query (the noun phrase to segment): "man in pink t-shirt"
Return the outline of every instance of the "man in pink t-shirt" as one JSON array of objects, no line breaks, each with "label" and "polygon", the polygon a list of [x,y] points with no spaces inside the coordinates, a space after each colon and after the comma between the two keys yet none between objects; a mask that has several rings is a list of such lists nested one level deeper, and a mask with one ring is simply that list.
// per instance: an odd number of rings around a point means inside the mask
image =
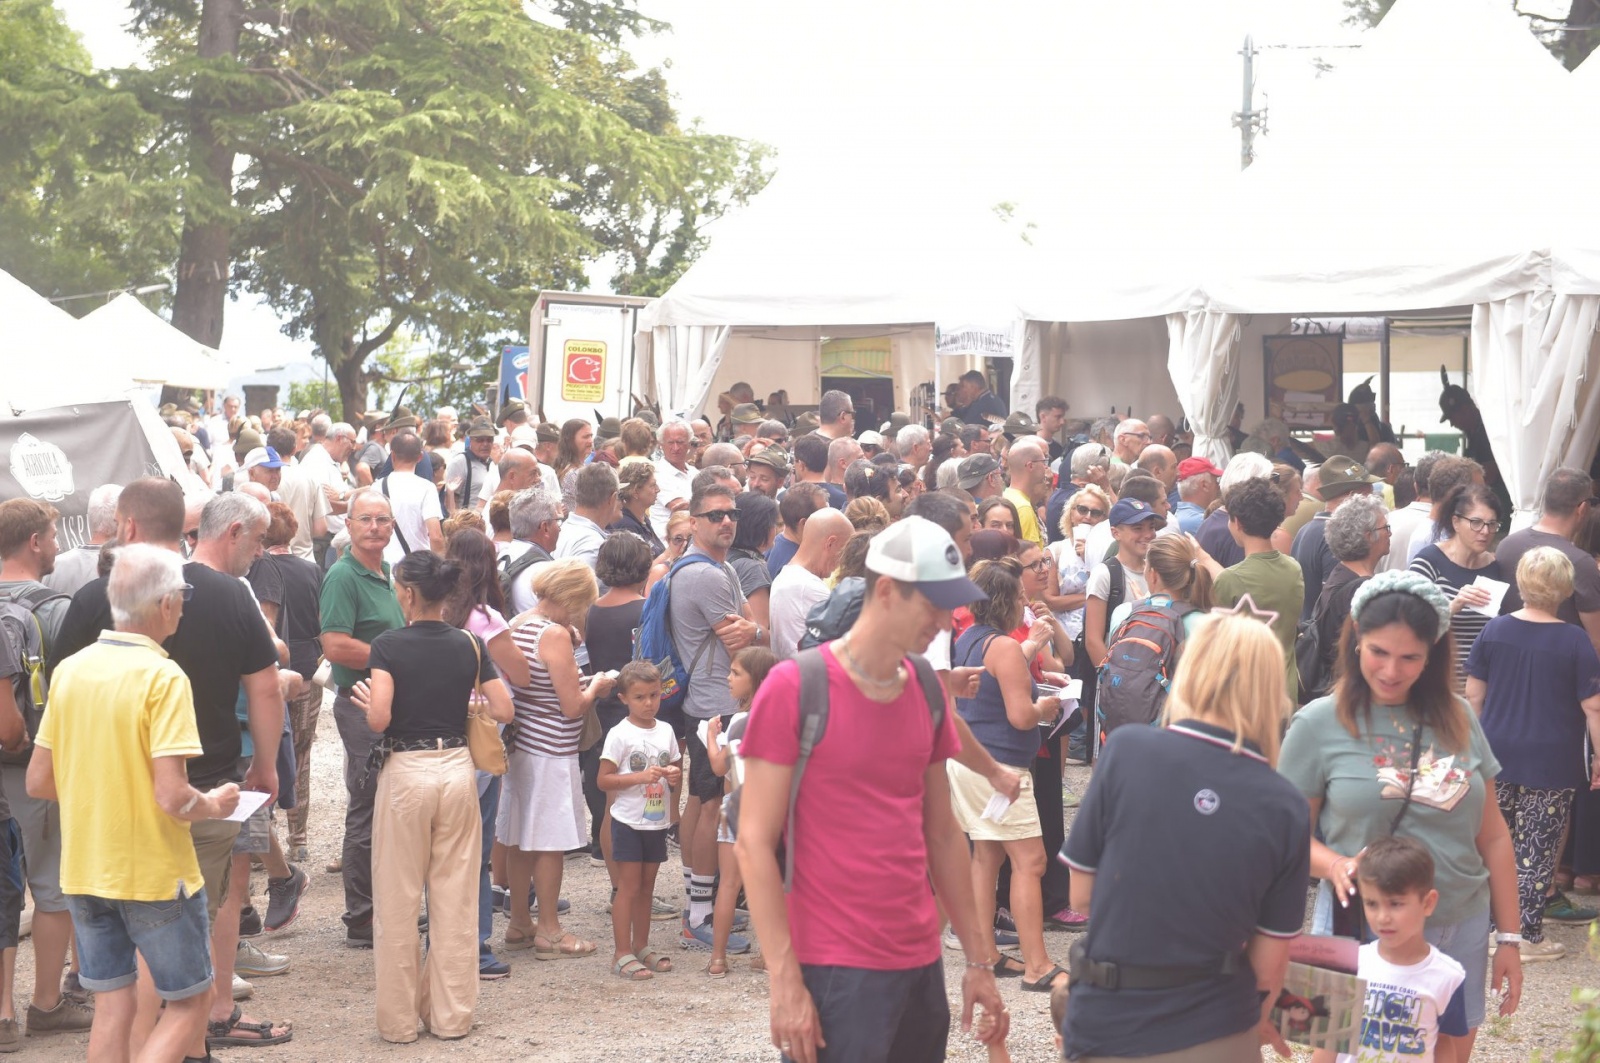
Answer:
[{"label": "man in pink t-shirt", "polygon": [[963,980],[963,1030],[969,1027],[975,1002],[997,1020],[987,1039],[1003,1041],[1008,1023],[988,961],[993,941],[975,917],[967,842],[953,816],[943,762],[961,749],[949,708],[937,733],[907,653],[923,651],[937,632],[950,630],[952,609],[984,597],[966,577],[958,549],[943,528],[921,517],[908,517],[875,536],[867,556],[867,586],[859,620],[846,636],[821,648],[827,665],[829,712],[826,730],[809,759],[796,804],[793,890],[785,897],[776,849],[785,829],[791,778],[798,751],[799,669],[793,660],[774,667],[755,698],[742,746],[745,774],[737,846],[751,913],[769,968],[772,1042],[794,1063],[944,1059],[949,1027],[935,889],[968,958]]}]

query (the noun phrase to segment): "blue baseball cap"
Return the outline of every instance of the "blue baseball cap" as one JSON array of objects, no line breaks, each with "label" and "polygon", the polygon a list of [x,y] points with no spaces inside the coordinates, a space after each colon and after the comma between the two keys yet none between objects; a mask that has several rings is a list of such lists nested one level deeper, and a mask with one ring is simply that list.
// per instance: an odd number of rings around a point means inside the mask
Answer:
[{"label": "blue baseball cap", "polygon": [[1111,508],[1108,520],[1112,527],[1135,524],[1148,520],[1156,520],[1158,528],[1164,527],[1166,522],[1150,505],[1138,499],[1125,497],[1116,502]]},{"label": "blue baseball cap", "polygon": [[269,446],[254,448],[247,454],[242,464],[242,468],[247,470],[254,467],[273,468],[282,468],[285,464],[275,449]]}]

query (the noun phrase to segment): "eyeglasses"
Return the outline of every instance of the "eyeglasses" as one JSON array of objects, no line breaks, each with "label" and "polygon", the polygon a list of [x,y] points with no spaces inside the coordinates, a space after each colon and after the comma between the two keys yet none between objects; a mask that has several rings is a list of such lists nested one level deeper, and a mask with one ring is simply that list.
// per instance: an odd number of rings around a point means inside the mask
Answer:
[{"label": "eyeglasses", "polygon": [[1387,523],[1374,529],[1372,533],[1374,535],[1380,535],[1391,531],[1391,526]]},{"label": "eyeglasses", "polygon": [[185,532],[185,539],[191,543],[198,543],[199,534],[198,529],[193,529]]},{"label": "eyeglasses", "polygon": [[180,594],[182,601],[187,602],[191,600],[194,589],[192,585],[185,583],[178,588],[174,588],[169,594]]},{"label": "eyeglasses", "polygon": [[674,536],[670,538],[670,545],[681,547],[686,546],[692,541],[692,536]]},{"label": "eyeglasses", "polygon": [[382,527],[386,528],[394,524],[394,517],[385,515],[373,515],[369,514],[350,518],[349,523],[358,525]]},{"label": "eyeglasses", "polygon": [[1041,558],[1030,564],[1022,566],[1027,570],[1030,570],[1041,573],[1048,573],[1050,566],[1050,562],[1048,558]]},{"label": "eyeglasses", "polygon": [[1500,531],[1503,526],[1501,521],[1466,517],[1456,514],[1455,518],[1466,522],[1473,532],[1481,533],[1486,530],[1492,534]]},{"label": "eyeglasses", "polygon": [[1147,431],[1143,432],[1131,432],[1123,433],[1123,436],[1148,440],[1153,438],[1151,433]]},{"label": "eyeglasses", "polygon": [[1088,518],[1099,518],[1104,516],[1106,512],[1104,509],[1094,508],[1080,505],[1074,507],[1074,511],[1078,516]]},{"label": "eyeglasses", "polygon": [[693,515],[699,518],[707,519],[715,524],[719,524],[726,520],[738,522],[742,516],[741,511],[735,507],[730,509],[707,511]]},{"label": "eyeglasses", "polygon": [[856,416],[856,411],[853,409],[846,409],[840,416],[847,416],[853,418]]}]

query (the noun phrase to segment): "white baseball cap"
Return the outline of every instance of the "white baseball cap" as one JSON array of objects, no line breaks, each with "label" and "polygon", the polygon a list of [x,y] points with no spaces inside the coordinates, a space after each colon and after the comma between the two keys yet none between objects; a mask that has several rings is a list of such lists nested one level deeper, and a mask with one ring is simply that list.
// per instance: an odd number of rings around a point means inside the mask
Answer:
[{"label": "white baseball cap", "polygon": [[874,446],[882,448],[884,445],[884,437],[877,431],[869,430],[860,434],[857,438],[857,442],[863,446]]},{"label": "white baseball cap", "polygon": [[913,585],[939,609],[952,609],[987,599],[987,595],[967,578],[960,552],[950,535],[938,525],[924,518],[912,516],[895,522],[872,539],[866,556],[866,568],[873,573]]}]

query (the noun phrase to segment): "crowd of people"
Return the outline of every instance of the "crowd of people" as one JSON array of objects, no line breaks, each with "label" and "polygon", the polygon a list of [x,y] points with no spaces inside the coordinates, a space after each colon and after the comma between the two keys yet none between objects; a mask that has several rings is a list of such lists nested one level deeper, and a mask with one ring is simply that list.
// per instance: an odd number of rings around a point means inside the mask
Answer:
[{"label": "crowd of people", "polygon": [[[347,794],[339,859],[345,942],[374,950],[376,1030],[389,1043],[469,1035],[480,981],[509,978],[519,958],[599,962],[626,982],[651,981],[701,952],[693,973],[720,979],[738,961],[769,974],[772,1043],[789,1061],[942,1059],[951,1032],[942,951],[964,954],[959,1020],[1002,1060],[1010,1021],[998,979],[1046,996],[1066,1057],[1244,1060],[1281,1041],[1269,1020],[1296,934],[1345,932],[1376,942],[1361,961],[1393,982],[1426,960],[1434,1002],[1408,1019],[1440,1057],[1466,1063],[1492,987],[1515,1010],[1524,962],[1562,957],[1544,924],[1596,920],[1567,891],[1600,883],[1600,772],[1579,751],[1600,739],[1600,503],[1587,474],[1560,468],[1546,482],[1538,523],[1515,533],[1476,461],[1432,452],[1409,466],[1390,437],[1338,435],[1366,453],[1321,453],[1269,420],[1219,466],[1166,415],[1074,421],[1061,397],[1012,412],[975,371],[952,387],[947,416],[858,426],[852,396],[828,390],[809,413],[738,383],[719,398],[719,417],[538,421],[520,401],[463,422],[449,407],[424,420],[403,407],[338,423],[319,411],[242,413],[234,396],[213,416],[164,407],[185,469],[90,492],[87,545],[58,553],[55,508],[30,498],[0,501],[0,818],[0,964],[13,964],[24,888],[31,896],[35,983],[23,1023],[0,969],[0,1052],[27,1036],[90,1029],[90,1059],[209,1060],[212,1048],[283,1045],[294,1024],[245,1011],[255,985],[294,962],[258,944],[296,920],[305,887],[312,756],[339,755]],[[563,875],[573,857],[603,866],[610,880],[611,950],[564,927]],[[1066,795],[1062,771],[1069,761],[1095,765],[1086,793]],[[314,748],[326,701],[342,748]],[[1185,888],[1153,896],[1177,868]]]}]

